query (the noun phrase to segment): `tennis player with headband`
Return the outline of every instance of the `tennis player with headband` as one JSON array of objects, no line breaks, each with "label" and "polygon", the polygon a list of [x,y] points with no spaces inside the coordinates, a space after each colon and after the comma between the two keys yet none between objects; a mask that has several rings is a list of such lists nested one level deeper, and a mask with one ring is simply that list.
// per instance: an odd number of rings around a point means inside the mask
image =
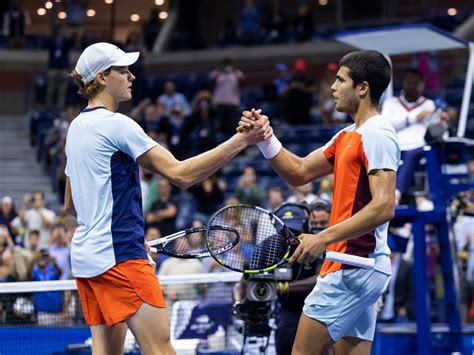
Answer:
[{"label": "tennis player with headband", "polygon": [[167,150],[148,137],[133,119],[116,112],[120,102],[130,100],[132,96],[132,83],[135,78],[128,67],[138,60],[139,53],[126,53],[114,45],[107,43],[95,43],[84,50],[71,74],[79,88],[79,93],[88,99],[88,105],[72,122],[67,135],[66,152],[67,156],[65,206],[68,211],[77,217],[79,225],[72,240],[71,249],[72,271],[75,277],[86,321],[91,328],[94,354],[122,354],[127,326],[131,329],[143,354],[175,354],[170,339],[169,325],[163,295],[152,267],[147,260],[138,164],[149,170],[160,174],[181,188],[186,188],[211,175],[246,147],[268,138],[273,134],[267,120],[256,122],[253,131],[238,133],[214,149],[184,161],[179,161]]},{"label": "tennis player with headband", "polygon": [[[314,290],[306,298],[293,349],[291,354],[322,354],[333,346],[338,354],[369,354],[374,335],[376,322],[376,301],[388,285],[391,271],[387,241],[388,221],[394,216],[396,171],[399,165],[400,149],[397,137],[393,128],[380,114],[379,100],[391,79],[391,67],[386,58],[377,51],[365,50],[350,53],[343,57],[332,89],[337,110],[350,114],[355,123],[341,130],[323,147],[314,151],[304,158],[300,158],[284,148],[275,136],[259,144],[260,149],[277,173],[292,185],[299,186],[334,172],[334,190],[333,207],[330,220],[330,227],[316,235],[306,234],[301,235],[301,242],[289,262],[309,263],[326,250],[341,252],[375,259],[374,270],[360,269],[326,260],[323,265]],[[253,109],[251,112],[245,111],[239,125],[239,131],[250,130],[261,118],[268,119]]]}]

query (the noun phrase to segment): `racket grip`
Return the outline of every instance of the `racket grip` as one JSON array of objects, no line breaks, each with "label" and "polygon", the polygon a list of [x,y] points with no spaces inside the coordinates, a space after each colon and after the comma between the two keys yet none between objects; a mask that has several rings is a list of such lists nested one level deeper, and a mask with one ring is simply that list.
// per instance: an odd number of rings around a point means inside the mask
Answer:
[{"label": "racket grip", "polygon": [[328,251],[323,254],[323,258],[330,261],[337,262],[358,267],[370,269],[374,268],[375,260],[372,258],[368,258],[356,256],[348,254]]},{"label": "racket grip", "polygon": [[158,252],[157,248],[153,247],[150,247],[150,252],[154,253],[158,253]]}]

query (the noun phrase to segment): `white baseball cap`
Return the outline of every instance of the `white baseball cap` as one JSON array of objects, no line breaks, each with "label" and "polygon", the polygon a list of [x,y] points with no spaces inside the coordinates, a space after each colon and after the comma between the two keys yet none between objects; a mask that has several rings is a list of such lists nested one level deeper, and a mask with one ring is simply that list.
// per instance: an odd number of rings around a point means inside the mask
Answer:
[{"label": "white baseball cap", "polygon": [[127,66],[131,65],[137,61],[140,53],[138,52],[134,52],[126,53],[118,47],[112,44],[104,42],[100,42],[89,46],[83,51],[78,60],[75,69],[81,76],[85,85],[95,79],[96,74],[109,68],[112,66]]}]

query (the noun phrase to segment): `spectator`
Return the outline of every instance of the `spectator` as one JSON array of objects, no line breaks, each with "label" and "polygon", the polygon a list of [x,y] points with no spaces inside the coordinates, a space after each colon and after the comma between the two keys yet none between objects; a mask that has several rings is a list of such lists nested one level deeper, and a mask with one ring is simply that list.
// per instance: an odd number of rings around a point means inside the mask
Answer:
[{"label": "spectator", "polygon": [[277,117],[281,119],[281,118],[285,117],[286,111],[286,102],[287,96],[288,84],[291,78],[290,73],[286,64],[282,63],[277,63],[275,68],[277,75],[273,82],[273,89],[274,97],[276,101],[276,111]]},{"label": "spectator", "polygon": [[143,168],[141,171],[141,186],[146,185],[145,189],[146,191],[146,195],[142,194],[142,198],[144,198],[143,205],[143,211],[146,216],[154,202],[158,200],[159,194],[157,186],[158,186],[159,176]]},{"label": "spectator", "polygon": [[310,113],[312,102],[312,97],[315,91],[315,87],[314,83],[307,74],[307,63],[302,59],[297,59],[294,63],[294,73],[292,77],[289,81],[285,96],[286,94],[286,101],[284,117],[289,124],[306,124],[310,123]]},{"label": "spectator", "polygon": [[240,13],[240,37],[242,45],[252,45],[256,44],[259,38],[261,31],[261,27],[262,17],[259,9],[255,5],[253,0],[245,0],[244,5]]},{"label": "spectator", "polygon": [[282,12],[279,4],[275,3],[272,7],[272,9],[266,24],[266,42],[271,44],[284,42],[287,38],[287,24],[285,20],[285,16]]},{"label": "spectator", "polygon": [[168,180],[164,179],[159,179],[158,186],[159,198],[152,206],[150,212],[146,216],[147,228],[152,227],[157,228],[162,236],[166,236],[172,234],[175,230],[176,217],[178,210],[176,205],[171,200],[171,186]]},{"label": "spectator", "polygon": [[233,19],[230,18],[225,21],[224,29],[219,35],[218,42],[218,46],[222,47],[226,47],[238,44],[239,40],[238,39],[237,31]]},{"label": "spectator", "polygon": [[264,202],[265,198],[265,191],[261,187],[257,185],[256,180],[256,173],[254,167],[246,166],[243,170],[242,174],[238,180],[238,184],[236,189],[235,196],[240,202],[244,204],[248,204],[258,206],[262,206]]},{"label": "spectator", "polygon": [[59,279],[63,280],[72,279],[70,256],[70,247],[69,242],[66,235],[66,227],[59,225],[55,225],[52,230],[48,251],[51,256],[55,260],[57,265],[61,271]]},{"label": "spectator", "polygon": [[39,240],[39,231],[33,230],[29,232],[28,238],[27,247],[23,248],[18,246],[16,247],[15,258],[15,268],[17,271],[18,277],[20,281],[24,281],[31,280],[31,273],[33,266],[40,257]]},{"label": "spectator", "polygon": [[3,29],[8,38],[8,47],[14,49],[23,48],[26,31],[26,29],[31,23],[29,12],[25,9],[22,8],[19,0],[12,0],[10,7],[5,13],[3,23],[4,28]]},{"label": "spectator", "polygon": [[[48,50],[48,61],[47,84],[46,106],[48,110],[59,109],[65,108],[68,80],[67,76],[70,65],[69,58],[69,53],[73,43],[68,38],[64,36],[64,29],[62,25],[58,25],[53,30],[52,35],[47,44]],[[57,98],[55,96],[57,90]]]},{"label": "spectator", "polygon": [[172,109],[170,114],[162,119],[159,129],[160,133],[163,133],[166,138],[168,148],[177,159],[184,160],[190,156],[188,149],[189,142],[188,141],[189,138],[186,133],[190,118],[185,116],[183,109],[180,105],[175,105]]},{"label": "spectator", "polygon": [[230,136],[235,133],[235,128],[238,122],[239,118],[237,110],[240,103],[240,85],[244,79],[244,75],[242,71],[236,68],[232,60],[228,58],[222,59],[222,61],[220,66],[212,71],[209,77],[215,84],[213,99],[213,103],[217,108],[217,129],[221,132],[228,136]]},{"label": "spectator", "polygon": [[[62,314],[64,305],[64,291],[48,291],[46,292],[34,292],[34,298],[35,308],[37,313],[38,325],[41,326],[47,326],[58,325],[62,323],[63,318]],[[40,252],[40,257],[34,265],[32,271],[32,281],[45,281],[58,280],[61,274],[61,271],[55,262],[54,258],[51,257],[46,249],[42,249]]]},{"label": "spectator", "polygon": [[397,97],[388,98],[384,103],[382,107],[382,116],[386,118],[393,126],[397,132],[398,138],[400,142],[401,152],[401,159],[403,162],[398,169],[396,185],[397,189],[397,200],[405,202],[413,181],[413,173],[418,165],[420,160],[423,156],[423,146],[426,144],[424,139],[428,122],[435,110],[435,102],[423,96],[425,86],[420,72],[416,69],[409,69],[405,74],[403,80],[403,92]]},{"label": "spectator", "polygon": [[50,236],[50,230],[56,217],[54,211],[45,208],[44,201],[44,192],[36,192],[32,195],[26,194],[23,199],[23,205],[19,213],[20,219],[25,228],[25,234],[26,238],[25,242],[25,246],[28,247],[28,235],[31,230],[38,230],[40,233],[40,237],[39,244],[40,248],[47,247]]},{"label": "spectator", "polygon": [[318,197],[313,191],[313,185],[311,182],[300,186],[291,186],[290,189],[292,193],[287,199],[287,202],[298,203],[304,203],[308,205],[311,205]]},{"label": "spectator", "polygon": [[165,93],[158,97],[158,103],[163,105],[164,110],[164,114],[167,116],[171,115],[173,110],[177,107],[180,107],[184,116],[189,116],[191,113],[191,109],[188,101],[184,95],[180,93],[176,92],[175,84],[171,81],[167,81],[164,85],[164,89]]},{"label": "spectator", "polygon": [[273,81],[274,88],[277,95],[279,97],[284,94],[287,88],[288,83],[290,79],[290,74],[287,65],[283,63],[278,63],[275,67],[276,73],[277,71],[277,76]]},{"label": "spectator", "polygon": [[141,101],[134,107],[130,113],[130,117],[131,117],[141,126],[145,133],[150,134],[150,132],[158,133],[160,124],[163,117],[164,113],[163,105],[155,103],[149,98],[146,98]]},{"label": "spectator", "polygon": [[282,189],[279,187],[275,186],[269,188],[267,194],[267,202],[266,209],[272,211],[276,209],[279,206],[285,201],[284,193]]},{"label": "spectator", "polygon": [[333,197],[334,185],[334,175],[332,175],[334,174],[328,175],[321,179],[320,186],[319,185],[318,195],[322,198],[332,201]]},{"label": "spectator", "polygon": [[193,196],[196,202],[196,211],[195,218],[199,218],[207,222],[210,216],[220,208],[224,200],[224,193],[226,186],[224,181],[218,178],[214,175],[204,180],[199,184],[191,188],[190,192]]},{"label": "spectator", "polygon": [[309,4],[304,2],[304,3],[299,4],[298,8],[297,15],[294,20],[293,27],[293,33],[297,42],[301,42],[310,40],[312,36],[313,32],[313,27],[314,23],[313,18]]},{"label": "spectator", "polygon": [[5,196],[1,199],[0,218],[0,225],[4,225],[8,227],[9,232],[12,237],[15,237],[16,233],[16,228],[13,227],[12,222],[17,216],[17,214],[13,203],[13,199],[9,196]]},{"label": "spectator", "polygon": [[81,46],[84,34],[84,26],[86,15],[86,8],[88,4],[88,0],[65,0],[65,6],[67,14],[67,22],[69,33],[74,45],[74,48],[77,50],[81,48]]},{"label": "spectator", "polygon": [[200,154],[217,146],[217,133],[215,125],[215,119],[216,115],[212,105],[211,99],[207,97],[197,97],[193,105],[193,113],[184,133],[190,146],[194,149],[193,154]]},{"label": "spectator", "polygon": [[4,225],[0,225],[0,282],[6,282],[17,281],[14,268],[13,255],[15,251],[15,246],[8,231],[8,228]]},{"label": "spectator", "polygon": [[156,39],[160,31],[161,27],[161,23],[159,19],[159,11],[156,7],[152,7],[149,13],[149,17],[148,21],[143,24],[142,31],[144,35],[144,44],[148,52],[152,52]]}]

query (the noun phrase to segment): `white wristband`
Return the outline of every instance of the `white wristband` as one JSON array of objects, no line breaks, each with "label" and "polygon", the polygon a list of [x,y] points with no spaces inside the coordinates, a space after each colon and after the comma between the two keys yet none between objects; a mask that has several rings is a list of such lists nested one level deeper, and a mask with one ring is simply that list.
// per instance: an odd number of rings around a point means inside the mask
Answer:
[{"label": "white wristband", "polygon": [[272,135],[271,137],[263,142],[257,144],[263,155],[266,159],[271,159],[277,155],[280,151],[282,147],[281,143],[275,135]]}]

